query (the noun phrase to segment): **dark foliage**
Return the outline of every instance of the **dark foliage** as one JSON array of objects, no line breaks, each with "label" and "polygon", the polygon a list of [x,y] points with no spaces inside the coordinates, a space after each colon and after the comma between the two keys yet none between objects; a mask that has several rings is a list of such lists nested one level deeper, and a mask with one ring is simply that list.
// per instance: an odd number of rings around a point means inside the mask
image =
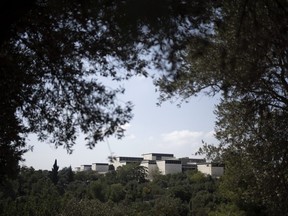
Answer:
[{"label": "dark foliage", "polygon": [[117,95],[125,92],[121,87],[111,88],[115,81],[125,80],[134,75],[146,75],[149,68],[167,71],[175,71],[182,63],[184,49],[196,29],[200,31],[205,30],[202,26],[210,22],[209,18],[212,13],[211,2],[166,0],[156,1],[137,1],[133,0],[117,1],[107,1],[103,0],[93,1],[57,1],[53,0],[41,1],[31,0],[20,4],[9,1],[2,2],[1,17],[0,58],[1,79],[0,83],[1,97],[1,122],[6,122],[0,127],[1,147],[7,154],[1,156],[1,164],[4,175],[13,176],[6,170],[13,165],[13,170],[17,169],[17,162],[28,148],[25,144],[25,134],[30,133],[36,133],[40,141],[48,140],[57,146],[64,146],[70,154],[78,133],[85,133],[88,147],[93,148],[96,143],[112,135],[121,138],[124,134],[124,130],[121,126],[128,122],[132,117],[132,102],[123,103],[117,100]]},{"label": "dark foliage", "polygon": [[[203,176],[198,179],[199,174],[195,172],[165,176],[158,176],[169,184],[169,188],[160,188],[158,182],[139,182],[135,180],[124,182],[118,178],[113,179],[108,175],[102,175],[82,172],[74,173],[74,178],[64,184],[60,183],[68,176],[69,167],[61,169],[58,173],[59,179],[56,185],[51,181],[50,171],[35,170],[31,168],[22,167],[17,180],[8,180],[0,189],[0,215],[75,215],[121,215],[125,216],[142,215],[179,215],[183,216],[190,215],[207,215],[214,210],[216,206],[220,204],[220,198],[216,193],[216,180]],[[209,191],[204,187],[208,182],[215,190]],[[94,176],[98,176],[97,180]],[[218,200],[214,198],[218,196]],[[131,167],[126,169],[132,169]]]}]

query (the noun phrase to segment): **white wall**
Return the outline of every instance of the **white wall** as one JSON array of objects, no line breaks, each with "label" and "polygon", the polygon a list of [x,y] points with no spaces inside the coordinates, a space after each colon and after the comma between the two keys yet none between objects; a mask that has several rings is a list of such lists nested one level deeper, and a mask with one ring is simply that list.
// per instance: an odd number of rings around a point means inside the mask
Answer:
[{"label": "white wall", "polygon": [[157,164],[149,164],[149,162],[147,161],[142,161],[140,165],[141,166],[145,167],[146,169],[147,167],[147,172],[148,176],[147,174],[147,179],[152,180],[153,176],[152,175],[154,171],[158,170],[158,168]]},{"label": "white wall", "polygon": [[142,157],[143,155],[143,160],[154,160],[152,158],[152,154],[143,154]]},{"label": "white wall", "polygon": [[108,172],[108,166],[109,168],[108,164],[101,164],[93,163],[92,166],[92,170],[95,171],[102,173],[104,172]]},{"label": "white wall", "polygon": [[166,174],[165,171],[166,171],[165,166],[165,164],[166,166],[165,161],[156,161],[156,163],[160,172],[161,172],[161,174],[165,175]]},{"label": "white wall", "polygon": [[80,167],[80,171],[86,171],[91,170],[91,165],[81,165]]},{"label": "white wall", "polygon": [[219,177],[223,175],[224,171],[224,167],[216,166],[211,165],[213,164],[199,164],[201,165],[197,165],[197,170],[203,173],[203,174],[210,175],[213,177]]},{"label": "white wall", "polygon": [[210,175],[212,174],[211,165],[212,164],[199,164],[201,165],[197,165],[197,170],[203,173],[203,174]]},{"label": "white wall", "polygon": [[182,165],[180,164],[170,164],[168,163],[167,165],[166,161],[162,160],[164,161],[156,161],[158,167],[160,172],[164,175],[169,174],[173,174],[177,173],[182,172]]},{"label": "white wall", "polygon": [[116,171],[117,169],[117,168],[121,166],[126,165],[126,161],[123,161],[121,162],[117,160],[116,161],[112,161],[114,162],[112,163],[115,169]]}]

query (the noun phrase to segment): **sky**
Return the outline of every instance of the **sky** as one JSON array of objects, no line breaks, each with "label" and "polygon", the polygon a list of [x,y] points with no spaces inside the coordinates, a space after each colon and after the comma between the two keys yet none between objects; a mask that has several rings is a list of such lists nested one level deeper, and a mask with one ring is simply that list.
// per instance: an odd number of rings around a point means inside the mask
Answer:
[{"label": "sky", "polygon": [[125,156],[140,157],[146,153],[169,153],[178,158],[183,157],[200,158],[194,155],[202,144],[202,140],[208,143],[218,143],[214,136],[214,127],[216,118],[213,112],[215,105],[220,102],[218,97],[213,98],[203,95],[191,98],[188,103],[183,103],[179,108],[176,103],[168,101],[157,107],[159,93],[156,92],[151,79],[140,77],[134,77],[122,85],[126,88],[125,95],[121,96],[121,101],[131,101],[134,105],[133,118],[130,123],[125,125],[126,131],[126,136],[120,140],[113,138],[109,138],[104,141],[97,144],[94,149],[88,149],[83,138],[84,136],[80,134],[72,154],[68,154],[66,150],[61,147],[56,149],[52,144],[38,141],[35,135],[29,136],[28,144],[34,146],[32,152],[27,152],[24,156],[25,161],[20,164],[37,169],[47,170],[51,170],[56,158],[60,169],[71,166],[73,169],[78,166],[85,164],[100,163],[108,163],[108,156]]}]

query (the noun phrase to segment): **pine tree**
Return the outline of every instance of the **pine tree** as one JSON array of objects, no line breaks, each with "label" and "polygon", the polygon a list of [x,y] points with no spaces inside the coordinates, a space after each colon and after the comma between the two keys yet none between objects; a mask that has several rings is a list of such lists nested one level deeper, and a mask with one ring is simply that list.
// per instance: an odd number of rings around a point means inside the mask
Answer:
[{"label": "pine tree", "polygon": [[52,181],[54,184],[55,185],[57,184],[59,179],[58,175],[58,171],[59,167],[57,164],[57,159],[55,159],[54,166],[53,164],[52,170],[50,174],[50,177]]}]

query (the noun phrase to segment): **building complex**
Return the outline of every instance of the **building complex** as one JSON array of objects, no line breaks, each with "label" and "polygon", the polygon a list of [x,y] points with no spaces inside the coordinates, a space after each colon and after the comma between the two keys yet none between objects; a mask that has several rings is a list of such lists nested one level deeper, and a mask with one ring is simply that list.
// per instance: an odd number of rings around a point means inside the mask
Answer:
[{"label": "building complex", "polygon": [[104,174],[112,170],[117,170],[118,167],[131,163],[135,163],[139,164],[147,169],[148,178],[152,178],[152,174],[156,171],[164,175],[177,173],[184,172],[190,170],[197,170],[201,172],[206,175],[209,175],[215,178],[220,177],[224,172],[224,166],[206,161],[205,159],[193,158],[187,158],[189,157],[181,158],[175,158],[173,154],[159,153],[149,153],[141,155],[143,157],[125,157],[121,156],[119,157],[115,157],[113,161],[110,164],[106,163],[94,163],[91,165],[81,165],[80,167],[76,167],[74,171],[83,171],[92,170]]}]

